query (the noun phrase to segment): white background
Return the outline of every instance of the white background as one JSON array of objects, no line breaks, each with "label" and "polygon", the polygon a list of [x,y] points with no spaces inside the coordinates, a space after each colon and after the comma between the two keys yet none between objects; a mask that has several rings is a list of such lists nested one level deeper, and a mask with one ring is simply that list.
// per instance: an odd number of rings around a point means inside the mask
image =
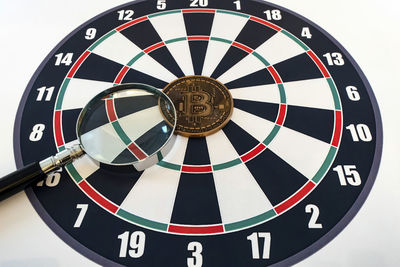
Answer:
[{"label": "white background", "polygon": [[[270,1],[290,9],[310,19],[333,35],[350,53],[362,68],[373,88],[380,105],[384,128],[384,150],[379,173],[376,182],[368,199],[358,214],[342,233],[322,249],[297,265],[299,266],[400,266],[400,174],[399,139],[400,125],[399,113],[400,85],[397,79],[400,75],[399,63],[400,33],[399,2],[395,0],[378,1],[374,0],[338,0],[332,1],[310,0],[272,0]],[[13,125],[18,105],[24,90],[34,72],[41,62],[57,43],[79,25],[105,10],[126,2],[121,0],[71,0],[65,1],[43,0],[0,0],[0,88],[2,99],[0,106],[1,121],[0,156],[0,176],[5,175],[15,169],[12,144],[13,140]],[[50,230],[35,212],[24,193],[20,193],[15,196],[0,203],[0,266],[97,266],[69,247]]]}]

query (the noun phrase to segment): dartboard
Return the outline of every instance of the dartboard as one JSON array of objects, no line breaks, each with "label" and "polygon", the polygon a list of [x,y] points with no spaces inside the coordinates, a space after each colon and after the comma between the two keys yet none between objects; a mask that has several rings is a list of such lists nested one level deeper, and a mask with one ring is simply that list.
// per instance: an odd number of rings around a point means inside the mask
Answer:
[{"label": "dartboard", "polygon": [[158,164],[138,173],[132,166],[114,166],[103,164],[85,156],[55,171],[44,180],[26,190],[28,197],[41,217],[58,236],[80,253],[102,265],[155,266],[258,266],[294,264],[318,250],[337,235],[355,215],[368,195],[376,176],[381,155],[382,129],[378,106],[368,82],[355,62],[339,43],[318,26],[301,16],[276,5],[254,0],[151,0],[132,2],[107,11],[85,23],[70,34],[47,56],[30,81],[18,110],[14,138],[17,165],[21,166],[64,150],[77,142],[75,127],[80,111],[91,98],[107,88],[126,83],[143,83],[162,89],[179,78],[196,75],[214,79],[228,88],[233,98],[233,111],[230,120],[221,130],[204,137],[196,138],[177,135],[174,147]]}]

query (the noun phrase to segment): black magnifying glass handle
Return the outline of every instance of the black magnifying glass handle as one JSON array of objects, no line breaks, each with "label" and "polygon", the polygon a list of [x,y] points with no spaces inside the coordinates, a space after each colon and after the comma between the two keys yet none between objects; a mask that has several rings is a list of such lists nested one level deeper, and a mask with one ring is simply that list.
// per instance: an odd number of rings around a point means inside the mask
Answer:
[{"label": "black magnifying glass handle", "polygon": [[73,161],[74,159],[79,157],[84,154],[83,150],[81,149],[80,145],[75,145],[60,152],[53,156],[47,158],[39,162],[35,162],[28,165],[20,169],[1,178],[0,179],[0,201],[1,201],[21,191],[27,187],[45,178],[48,173]]},{"label": "black magnifying glass handle", "polygon": [[34,162],[20,169],[1,178],[0,179],[0,201],[5,199],[24,189],[28,186],[34,183],[43,179],[47,176],[45,172],[41,169],[39,162]]}]

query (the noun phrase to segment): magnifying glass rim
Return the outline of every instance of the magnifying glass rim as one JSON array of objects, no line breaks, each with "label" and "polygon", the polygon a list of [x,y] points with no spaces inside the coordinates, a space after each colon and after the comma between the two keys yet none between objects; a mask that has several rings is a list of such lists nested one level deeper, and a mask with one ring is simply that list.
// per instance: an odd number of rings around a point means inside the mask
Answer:
[{"label": "magnifying glass rim", "polygon": [[[177,117],[176,110],[174,104],[170,98],[166,94],[162,92],[162,90],[147,84],[139,83],[126,83],[124,84],[118,85],[107,89],[101,92],[92,98],[85,106],[81,111],[78,117],[76,125],[76,133],[81,149],[88,155],[92,158],[97,161],[108,165],[119,166],[126,166],[144,162],[151,158],[165,147],[166,147],[171,140],[174,134],[177,122]],[[170,121],[166,121],[173,128],[168,138],[164,144],[158,149],[153,153],[149,155],[145,158],[141,160],[134,161],[127,163],[117,163],[107,162],[100,160],[93,156],[87,151],[82,143],[81,136],[79,132],[83,120],[89,107],[93,105],[93,103],[106,96],[110,94],[119,91],[128,90],[131,89],[131,90],[138,89],[142,89],[151,93],[154,93],[159,96],[165,98],[172,108],[174,112],[174,124],[172,125]]]}]

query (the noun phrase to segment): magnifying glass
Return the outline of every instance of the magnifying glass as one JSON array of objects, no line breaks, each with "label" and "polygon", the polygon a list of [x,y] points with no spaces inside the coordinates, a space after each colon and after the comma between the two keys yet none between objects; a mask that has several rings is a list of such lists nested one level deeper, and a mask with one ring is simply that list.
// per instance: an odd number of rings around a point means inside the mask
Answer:
[{"label": "magnifying glass", "polygon": [[171,149],[175,140],[174,132],[176,125],[176,113],[173,102],[160,90],[151,86],[143,84],[130,83],[113,87],[98,94],[84,107],[79,116],[76,126],[76,132],[79,143],[41,161],[32,163],[0,179],[0,201],[22,190],[29,185],[45,178],[47,173],[59,168],[86,154],[95,160],[104,164],[120,166],[125,165],[133,165],[137,171],[141,171],[152,166],[160,161]]}]

